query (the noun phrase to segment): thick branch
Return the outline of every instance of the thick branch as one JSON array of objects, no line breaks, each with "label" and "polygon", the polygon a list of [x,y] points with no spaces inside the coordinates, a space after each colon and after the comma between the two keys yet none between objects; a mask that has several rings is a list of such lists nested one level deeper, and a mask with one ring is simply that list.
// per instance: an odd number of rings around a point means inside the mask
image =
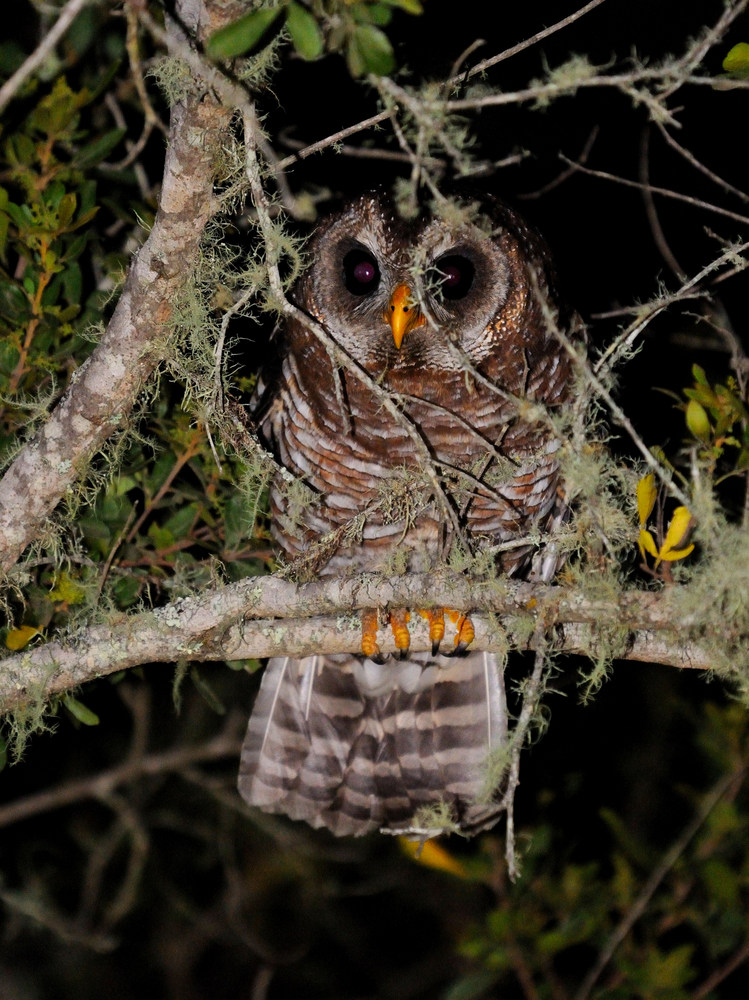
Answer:
[{"label": "thick branch", "polygon": [[[475,649],[534,648],[533,627],[541,615],[546,626],[554,629],[550,649],[595,656],[607,628],[622,636],[616,657],[707,670],[716,665],[708,649],[682,638],[686,625],[674,619],[668,592],[635,592],[594,600],[560,587],[506,581],[503,585],[475,583],[465,577],[424,574],[385,579],[370,574],[342,581],[326,581],[298,586],[275,577],[251,578],[202,595],[181,600],[156,611],[125,617],[119,624],[94,626],[65,640],[25,650],[0,662],[0,705],[4,711],[20,708],[31,701],[63,693],[91,679],[144,663],[240,659],[280,655],[299,656],[357,650],[361,633],[357,611],[374,607],[454,607],[471,609],[476,631]],[[431,647],[425,622],[415,613],[411,621],[412,650],[426,650]],[[382,651],[393,652],[395,648],[388,628],[379,635]]]},{"label": "thick branch", "polygon": [[55,506],[86,468],[91,457],[123,422],[144,382],[160,360],[154,345],[163,340],[171,322],[175,299],[189,279],[205,225],[218,208],[213,193],[214,163],[229,115],[210,95],[199,98],[195,97],[173,108],[159,211],[148,239],[136,256],[115,312],[100,345],[73,377],[70,386],[38,435],[24,447],[0,483],[0,569],[7,572],[38,533]]}]

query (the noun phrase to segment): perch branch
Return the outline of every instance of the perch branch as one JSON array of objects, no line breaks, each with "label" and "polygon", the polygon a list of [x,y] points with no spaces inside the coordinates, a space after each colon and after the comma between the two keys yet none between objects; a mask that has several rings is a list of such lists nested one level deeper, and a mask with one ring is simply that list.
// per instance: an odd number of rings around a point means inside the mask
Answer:
[{"label": "perch branch", "polygon": [[[591,599],[561,587],[506,581],[501,586],[484,584],[459,575],[417,574],[389,579],[369,575],[297,585],[277,577],[252,578],[193,597],[181,599],[156,611],[127,616],[111,624],[92,626],[63,639],[27,649],[0,661],[0,708],[6,712],[70,690],[95,678],[147,663],[246,659],[276,655],[302,656],[317,653],[340,653],[358,649],[361,633],[358,612],[365,608],[452,607],[471,609],[476,633],[475,649],[534,648],[532,625],[543,615],[544,627],[555,630],[550,650],[596,656],[599,638],[612,628],[622,637],[617,658],[707,670],[717,667],[715,652],[689,638],[689,622],[677,619],[667,591],[622,593],[616,598]],[[432,648],[426,623],[413,616],[411,648],[416,651]],[[395,651],[390,629],[383,629],[379,641],[384,652]]]}]

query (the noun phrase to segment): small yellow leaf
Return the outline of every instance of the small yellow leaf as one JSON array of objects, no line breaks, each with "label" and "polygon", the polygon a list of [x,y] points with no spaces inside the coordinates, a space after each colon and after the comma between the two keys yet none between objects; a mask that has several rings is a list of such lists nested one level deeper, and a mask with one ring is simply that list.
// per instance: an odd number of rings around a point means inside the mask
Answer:
[{"label": "small yellow leaf", "polygon": [[729,73],[742,77],[749,73],[749,43],[741,42],[733,46],[726,55],[722,63],[722,68]]},{"label": "small yellow leaf", "polygon": [[639,520],[641,525],[645,525],[652,512],[656,501],[657,491],[655,484],[655,477],[653,473],[649,473],[639,480],[637,486],[637,500]]},{"label": "small yellow leaf", "polygon": [[680,558],[684,556],[674,556],[669,554],[680,549],[684,551],[684,555],[689,554],[685,550],[685,545],[692,522],[692,515],[686,507],[680,506],[675,509],[663,544],[658,555],[660,559],[670,561],[675,558]]},{"label": "small yellow leaf", "polygon": [[23,625],[17,629],[13,629],[9,630],[6,636],[5,643],[6,647],[11,650],[16,651],[23,649],[30,641],[34,636],[40,632],[39,628],[27,625]]},{"label": "small yellow leaf", "polygon": [[651,533],[645,529],[641,529],[638,538],[638,545],[643,559],[645,559],[646,552],[656,558],[658,557],[658,549]]},{"label": "small yellow leaf", "polygon": [[433,838],[422,843],[400,836],[399,840],[401,847],[406,854],[422,865],[447,872],[462,878],[466,878],[468,874],[464,866]]},{"label": "small yellow leaf", "polygon": [[668,561],[666,562],[675,561],[684,558],[690,554],[695,548],[694,543],[692,543],[685,548],[679,549],[672,549],[667,552],[662,553],[659,558],[660,561]]}]

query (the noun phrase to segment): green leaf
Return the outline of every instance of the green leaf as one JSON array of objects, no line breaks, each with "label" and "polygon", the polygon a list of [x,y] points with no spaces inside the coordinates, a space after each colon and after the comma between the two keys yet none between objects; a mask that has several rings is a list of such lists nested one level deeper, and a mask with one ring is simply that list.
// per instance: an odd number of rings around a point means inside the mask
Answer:
[{"label": "green leaf", "polygon": [[135,577],[124,577],[117,581],[113,589],[115,597],[119,607],[124,608],[131,606],[139,598],[141,587],[141,581]]},{"label": "green leaf", "polygon": [[222,701],[207,681],[202,677],[197,668],[193,667],[190,672],[190,678],[201,696],[213,711],[220,715],[226,714],[226,709]]},{"label": "green leaf", "polygon": [[91,726],[98,725],[100,721],[99,717],[90,709],[71,695],[65,695],[63,699],[64,706],[76,720],[84,725]]},{"label": "green leaf", "polygon": [[14,165],[22,165],[27,166],[33,164],[36,160],[36,147],[33,141],[25,134],[21,133],[10,136],[7,142],[5,150],[8,160]]},{"label": "green leaf", "polygon": [[[29,315],[29,302],[22,290],[15,282],[0,279],[0,316],[4,316],[12,324],[23,325],[27,322]],[[12,346],[0,340],[0,350]],[[18,355],[14,355],[13,368],[18,360]]]},{"label": "green leaf", "polygon": [[64,195],[60,200],[58,207],[58,223],[60,230],[64,230],[72,220],[77,208],[77,198],[74,193],[70,192]]},{"label": "green leaf", "polygon": [[83,279],[81,269],[77,262],[73,262],[67,266],[62,276],[62,282],[67,301],[76,305],[76,312],[70,315],[66,320],[71,319],[77,314],[82,295],[83,283]]},{"label": "green leaf", "polygon": [[126,133],[126,128],[110,130],[100,138],[82,148],[73,159],[73,164],[80,169],[86,169],[99,163],[116,147]]},{"label": "green leaf", "polygon": [[392,19],[393,9],[384,3],[375,3],[366,8],[366,20],[373,24],[383,27],[388,25]]},{"label": "green leaf", "polygon": [[230,59],[245,53],[253,48],[276,20],[282,11],[281,6],[273,9],[264,9],[253,11],[214,33],[208,40],[205,46],[206,55],[215,60]]},{"label": "green leaf", "polygon": [[45,204],[55,209],[59,207],[60,203],[66,194],[66,187],[61,181],[57,180],[49,184],[43,194],[43,199]]},{"label": "green leaf", "polygon": [[89,223],[99,211],[99,207],[95,205],[95,207],[83,213],[77,218],[73,224],[69,226],[67,231],[71,232]]},{"label": "green leaf", "polygon": [[154,523],[149,526],[147,534],[157,550],[162,550],[171,549],[175,542],[175,538],[171,532],[157,524]]},{"label": "green leaf", "polygon": [[12,202],[8,202],[7,207],[7,211],[12,220],[22,234],[34,227],[34,219],[28,204],[18,205]]},{"label": "green leaf", "polygon": [[385,75],[391,72],[395,66],[395,60],[391,44],[386,35],[378,28],[373,25],[362,24],[354,27],[347,54],[350,72],[355,76],[359,76],[365,73],[372,73],[376,75]]},{"label": "green leaf", "polygon": [[696,383],[705,387],[710,388],[704,369],[696,363],[692,365],[692,375]]},{"label": "green leaf", "polygon": [[162,528],[168,532],[177,540],[185,538],[188,534],[195,520],[199,506],[194,502],[184,506],[174,514],[167,519]]},{"label": "green leaf", "polygon": [[444,1000],[483,1000],[501,977],[499,973],[493,970],[478,970],[467,974],[452,984],[444,994]]},{"label": "green leaf", "polygon": [[286,25],[295,49],[304,60],[313,60],[319,58],[323,50],[323,33],[315,17],[305,8],[298,3],[292,1],[288,8],[286,18]]},{"label": "green leaf", "polygon": [[423,12],[423,7],[420,0],[383,0],[381,2],[390,6],[397,7],[413,15],[421,15]]},{"label": "green leaf", "polygon": [[70,240],[67,244],[63,257],[66,262],[70,262],[75,261],[78,256],[82,253],[89,241],[90,233],[86,232]]}]

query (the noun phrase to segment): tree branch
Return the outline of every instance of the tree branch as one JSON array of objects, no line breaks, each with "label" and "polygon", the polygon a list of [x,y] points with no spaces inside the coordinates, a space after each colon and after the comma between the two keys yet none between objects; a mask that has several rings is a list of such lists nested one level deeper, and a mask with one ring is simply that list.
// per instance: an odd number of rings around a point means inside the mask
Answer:
[{"label": "tree branch", "polygon": [[24,61],[21,65],[0,88],[0,114],[3,111],[23,84],[46,60],[63,37],[77,16],[91,0],[69,0],[61,10],[56,22],[43,38],[37,47]]},{"label": "tree branch", "polygon": [[[608,630],[615,630],[621,641],[613,653],[618,658],[707,670],[716,668],[716,653],[688,637],[688,624],[675,618],[669,590],[621,593],[618,597],[593,599],[562,587],[508,581],[477,583],[462,575],[417,574],[389,579],[373,575],[296,585],[276,577],[250,578],[198,596],[181,599],[158,610],[125,617],[117,623],[89,627],[64,639],[33,647],[0,661],[0,710],[8,712],[65,692],[95,678],[147,663],[246,659],[278,655],[299,656],[357,651],[362,633],[357,612],[367,608],[419,608],[442,607],[471,609],[476,634],[475,649],[534,648],[533,631],[540,616],[554,639],[546,640],[549,650],[597,657]],[[411,623],[411,650],[419,651],[431,649],[427,624],[414,614]],[[389,628],[383,628],[378,642],[385,653],[396,651]]]},{"label": "tree branch", "polygon": [[192,97],[173,108],[160,204],[151,234],[134,259],[121,297],[100,345],[74,375],[68,389],[39,433],[23,448],[0,482],[0,569],[8,573],[27,545],[37,536],[51,512],[73,483],[83,474],[91,457],[119,427],[160,359],[156,345],[168,333],[178,293],[190,279],[205,225],[219,208],[213,190],[214,165],[230,115],[210,94]]}]

